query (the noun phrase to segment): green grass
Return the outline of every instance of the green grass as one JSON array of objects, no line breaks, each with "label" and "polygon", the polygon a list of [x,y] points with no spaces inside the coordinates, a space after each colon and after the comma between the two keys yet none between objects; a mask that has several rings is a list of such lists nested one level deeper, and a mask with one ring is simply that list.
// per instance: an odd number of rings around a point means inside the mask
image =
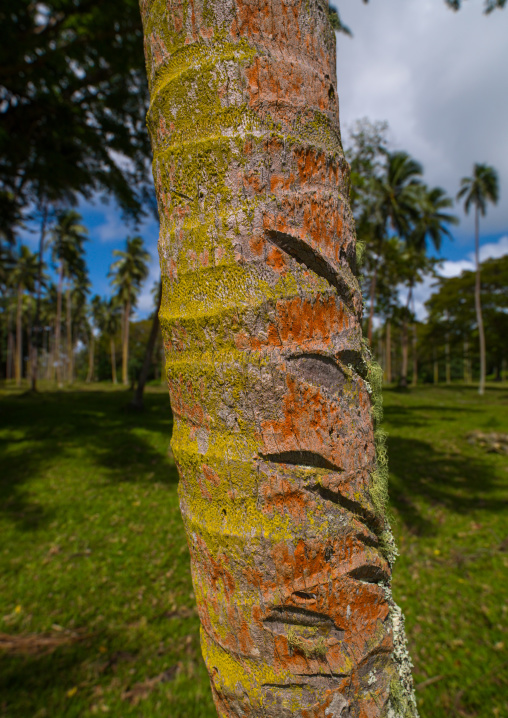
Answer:
[{"label": "green grass", "polygon": [[[97,385],[76,391],[44,392],[36,396],[4,391],[0,401],[0,716],[19,718],[71,718],[109,713],[117,718],[138,717],[207,718],[215,716],[206,673],[202,663],[186,543],[178,509],[176,468],[168,452],[171,423],[167,393],[153,390],[147,396],[147,412],[140,414],[126,412],[127,392]],[[402,555],[395,566],[394,593],[406,614],[421,718],[508,716],[507,590],[508,582],[508,459],[470,445],[465,434],[474,429],[508,432],[508,388],[491,388],[481,400],[472,387],[423,388],[403,394],[385,392],[385,427],[388,431],[394,527]]]}]

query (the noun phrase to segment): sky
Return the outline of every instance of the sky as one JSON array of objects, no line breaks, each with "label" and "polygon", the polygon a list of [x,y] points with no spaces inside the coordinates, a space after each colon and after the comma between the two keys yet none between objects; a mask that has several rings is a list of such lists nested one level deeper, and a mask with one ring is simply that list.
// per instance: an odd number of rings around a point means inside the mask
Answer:
[{"label": "sky", "polygon": [[[474,162],[491,164],[498,170],[500,181],[500,201],[497,207],[491,207],[481,225],[483,258],[508,254],[508,9],[484,16],[482,0],[465,0],[463,10],[453,13],[442,0],[371,0],[366,5],[360,0],[341,0],[337,3],[343,22],[353,30],[353,38],[338,34],[337,61],[341,125],[344,144],[355,120],[366,117],[373,121],[387,121],[392,148],[406,150],[423,164],[425,181],[432,186],[442,186],[452,197],[456,195],[461,177],[471,174]],[[153,308],[153,299],[150,291],[158,277],[157,241],[158,227],[151,217],[138,227],[126,226],[114,204],[98,203],[82,203],[78,207],[89,230],[87,257],[94,293],[106,296],[110,291],[108,272],[114,249],[122,249],[127,236],[141,234],[152,257],[149,277],[138,301],[137,317],[145,317]],[[461,223],[452,229],[453,241],[445,241],[440,255],[444,261],[440,272],[446,276],[454,276],[472,267],[473,216],[465,217],[460,206],[455,207]],[[423,303],[430,293],[432,281],[428,279],[418,290],[416,297],[417,314],[424,316]],[[35,234],[23,238],[35,247],[37,238]]]}]

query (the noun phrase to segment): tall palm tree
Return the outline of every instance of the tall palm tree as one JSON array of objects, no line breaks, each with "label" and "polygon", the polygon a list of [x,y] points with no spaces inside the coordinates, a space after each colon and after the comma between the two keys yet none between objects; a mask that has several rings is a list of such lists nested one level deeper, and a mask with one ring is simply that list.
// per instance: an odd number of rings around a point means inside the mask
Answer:
[{"label": "tall palm tree", "polygon": [[112,283],[117,289],[118,300],[123,305],[122,334],[122,381],[124,385],[128,384],[129,323],[131,311],[135,307],[142,283],[148,277],[148,263],[151,255],[144,249],[143,240],[139,235],[126,240],[126,250],[114,250],[113,255],[119,258],[111,265],[110,274],[113,278]]},{"label": "tall palm tree", "polygon": [[[448,211],[453,205],[453,201],[441,187],[430,188],[422,184],[416,188],[417,210],[418,212],[413,229],[407,240],[408,245],[411,249],[411,260],[407,267],[408,290],[407,311],[411,308],[413,320],[412,328],[413,360],[413,385],[417,385],[418,377],[417,348],[417,334],[415,318],[414,297],[414,288],[416,283],[421,280],[425,271],[433,270],[433,262],[425,257],[428,240],[438,252],[441,247],[443,237],[452,237],[448,225],[457,224],[459,219]],[[408,329],[407,322],[410,313],[406,311],[404,315],[402,336],[403,344],[403,357],[401,379],[401,386],[407,386]]]},{"label": "tall palm tree", "polygon": [[112,379],[113,384],[117,384],[116,360],[115,341],[115,336],[117,335],[120,324],[120,316],[121,308],[116,297],[112,297],[106,302],[105,302],[103,318],[104,322],[102,330],[107,337],[109,337],[110,343],[110,352]]},{"label": "tall palm tree", "polygon": [[372,342],[373,323],[378,269],[380,259],[382,255],[382,243],[393,233],[397,234],[401,239],[408,240],[418,216],[418,203],[419,191],[421,184],[422,166],[405,152],[395,152],[386,154],[386,163],[383,174],[374,180],[372,186],[372,199],[371,206],[366,209],[371,218],[366,221],[370,224],[371,240],[374,250],[374,254],[370,288],[370,300],[368,330],[369,343]]},{"label": "tall palm tree", "polygon": [[[82,218],[77,211],[68,209],[61,212],[57,215],[57,220],[51,231],[52,259],[58,266],[57,304],[55,332],[55,350],[57,379],[60,386],[62,382],[61,349],[60,344],[63,284],[65,279],[69,279],[86,273],[86,269],[84,261],[84,243],[87,238],[87,229],[80,223]],[[70,290],[67,295],[68,314],[70,310]],[[70,322],[68,322],[67,335],[71,332]]]},{"label": "tall palm tree", "polygon": [[26,245],[20,245],[19,252],[15,264],[11,272],[10,281],[17,294],[16,329],[15,368],[15,378],[17,387],[21,384],[22,370],[22,309],[23,295],[25,291],[34,292],[38,273],[38,264],[37,257]]},{"label": "tall palm tree", "polygon": [[484,395],[486,368],[486,351],[481,302],[481,284],[479,250],[479,229],[480,215],[485,216],[488,202],[496,204],[499,198],[499,187],[498,174],[494,168],[486,164],[475,163],[472,176],[462,178],[459,191],[456,199],[464,199],[464,207],[466,215],[473,205],[475,210],[475,260],[476,270],[475,293],[475,306],[479,336],[480,364],[479,394]]}]

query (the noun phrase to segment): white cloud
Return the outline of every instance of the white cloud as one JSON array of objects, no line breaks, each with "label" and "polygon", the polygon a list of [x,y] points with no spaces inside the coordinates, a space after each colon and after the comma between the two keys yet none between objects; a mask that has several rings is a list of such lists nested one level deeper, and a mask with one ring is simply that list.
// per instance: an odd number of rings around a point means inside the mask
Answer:
[{"label": "white cloud", "polygon": [[[461,177],[471,174],[474,162],[487,162],[498,169],[500,180],[500,203],[495,207],[490,207],[486,218],[482,220],[482,234],[505,234],[508,230],[508,152],[506,128],[508,124],[508,11],[498,11],[488,16],[483,15],[483,0],[470,0],[457,14],[450,11],[442,0],[384,0],[367,4],[357,1],[339,3],[341,15],[354,34],[353,39],[338,35],[338,86],[342,127],[346,128],[359,118],[366,116],[373,120],[388,120],[397,148],[405,149],[424,164],[426,182],[444,187],[451,196],[456,195]],[[455,209],[463,221],[456,232],[458,245],[469,243],[474,230],[473,217],[465,217],[458,205]]]},{"label": "white cloud", "polygon": [[[442,263],[437,270],[438,275],[447,278],[459,276],[464,271],[470,271],[475,270],[474,253],[470,252],[466,258],[456,261],[446,260]],[[426,310],[424,304],[433,292],[433,286],[437,280],[430,276],[426,276],[423,282],[415,287],[415,309],[418,319],[423,320],[426,316]],[[480,261],[493,258],[499,258],[508,254],[508,236],[504,236],[499,241],[486,244],[480,247]],[[401,302],[405,302],[407,298],[407,289],[402,287],[399,290],[399,297]]]}]

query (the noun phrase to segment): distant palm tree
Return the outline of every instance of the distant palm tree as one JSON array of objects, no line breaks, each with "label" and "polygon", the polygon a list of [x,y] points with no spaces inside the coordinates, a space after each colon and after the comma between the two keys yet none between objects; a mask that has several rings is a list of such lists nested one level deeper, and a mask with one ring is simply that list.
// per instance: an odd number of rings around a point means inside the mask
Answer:
[{"label": "distant palm tree", "polygon": [[21,245],[10,275],[10,281],[17,293],[16,330],[15,371],[15,378],[17,387],[21,384],[22,368],[22,311],[23,295],[25,291],[34,292],[38,273],[38,262],[37,257],[28,247]]},{"label": "distant palm tree", "polygon": [[113,278],[112,283],[117,289],[118,300],[123,305],[122,334],[122,379],[124,386],[128,384],[129,323],[130,313],[135,306],[143,281],[148,277],[148,263],[151,255],[144,249],[143,240],[140,236],[131,238],[127,238],[125,251],[119,250],[114,250],[113,255],[119,258],[111,265],[110,274]]},{"label": "distant palm tree", "polygon": [[[422,184],[417,187],[417,205],[418,213],[413,230],[406,241],[412,252],[412,261],[408,262],[407,270],[409,277],[409,288],[407,304],[407,311],[411,308],[414,321],[415,316],[414,299],[414,285],[423,278],[422,272],[432,270],[433,262],[425,257],[428,239],[436,250],[440,250],[443,237],[452,237],[448,225],[458,224],[458,218],[447,211],[453,206],[453,201],[441,187],[429,188]],[[407,386],[407,323],[408,311],[405,312],[403,326],[403,354],[401,382],[402,386]],[[418,379],[416,322],[413,321],[413,385],[417,384]]]},{"label": "distant palm tree", "polygon": [[[62,382],[62,376],[60,356],[60,343],[63,283],[65,278],[78,277],[86,274],[86,268],[84,260],[84,243],[87,238],[87,228],[80,224],[82,217],[76,210],[64,210],[57,215],[57,221],[51,232],[52,256],[53,261],[59,265],[59,277],[57,291],[57,302],[55,336],[55,351],[57,379],[60,386]],[[68,313],[69,317],[71,296],[70,298],[70,288],[67,294]],[[72,330],[68,321],[67,334]]]},{"label": "distant palm tree", "polygon": [[103,331],[110,341],[110,352],[112,376],[112,380],[113,384],[117,384],[116,362],[115,341],[115,337],[120,326],[120,314],[121,308],[116,297],[112,297],[105,303],[104,312],[104,318]]},{"label": "distant palm tree", "polygon": [[[374,245],[376,257],[381,257],[383,242],[390,236],[390,231],[398,235],[401,239],[408,240],[418,216],[418,206],[419,190],[421,183],[420,177],[423,172],[422,166],[405,152],[387,153],[386,165],[382,175],[374,180],[372,188],[372,206],[367,208],[368,219],[367,224],[370,229],[371,241]],[[373,324],[378,265],[378,261],[374,258],[374,265],[371,280],[368,331],[368,340],[372,343]]]},{"label": "distant palm tree", "polygon": [[494,168],[486,164],[474,164],[472,176],[462,178],[459,191],[456,199],[464,199],[464,208],[467,215],[471,206],[475,207],[475,257],[476,271],[475,294],[475,305],[479,336],[480,360],[480,371],[479,394],[484,395],[486,368],[486,348],[481,303],[481,283],[479,253],[479,215],[485,216],[488,202],[496,204],[499,198],[499,187],[498,174]]}]

